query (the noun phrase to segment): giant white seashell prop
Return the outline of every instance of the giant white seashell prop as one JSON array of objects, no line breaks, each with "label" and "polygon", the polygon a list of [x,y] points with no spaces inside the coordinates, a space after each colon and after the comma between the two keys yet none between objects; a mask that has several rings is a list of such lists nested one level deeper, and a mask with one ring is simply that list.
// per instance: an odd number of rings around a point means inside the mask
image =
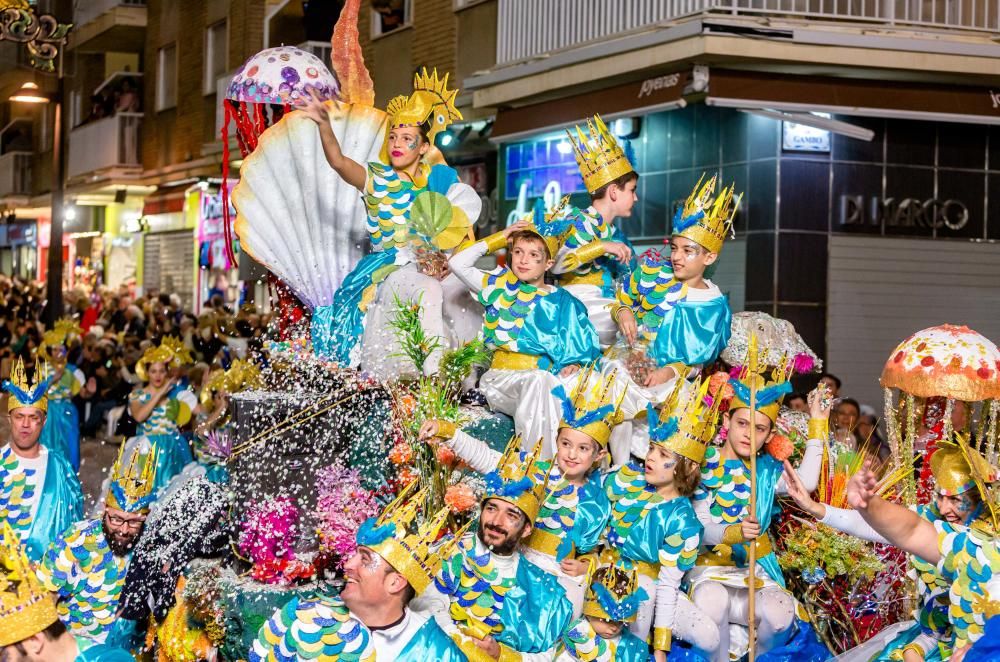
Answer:
[{"label": "giant white seashell prop", "polygon": [[[238,215],[234,226],[241,249],[277,275],[312,309],[330,304],[341,281],[367,251],[366,211],[361,193],[338,176],[327,162],[316,124],[302,113],[291,112],[262,134],[257,149],[245,159],[240,170],[240,183],[231,194]],[[362,165],[377,159],[386,130],[387,115],[369,106],[329,101],[330,121],[344,154]]]}]

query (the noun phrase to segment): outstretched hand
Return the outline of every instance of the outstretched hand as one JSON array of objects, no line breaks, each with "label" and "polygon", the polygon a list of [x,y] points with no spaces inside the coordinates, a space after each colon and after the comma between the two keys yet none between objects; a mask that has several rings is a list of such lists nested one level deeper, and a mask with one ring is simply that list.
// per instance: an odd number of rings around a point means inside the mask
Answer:
[{"label": "outstretched hand", "polygon": [[787,459],[784,462],[783,478],[787,489],[787,495],[791,497],[799,507],[817,519],[821,519],[825,514],[825,505],[816,502],[805,488],[795,469]]},{"label": "outstretched hand", "polygon": [[869,506],[871,501],[876,497],[877,478],[870,468],[870,461],[866,461],[863,467],[856,472],[850,479],[847,484],[846,493],[848,504],[856,510],[866,510]]},{"label": "outstretched hand", "polygon": [[329,127],[329,113],[324,101],[320,98],[311,90],[307,90],[307,94],[301,98],[297,108],[321,127],[325,126]]}]

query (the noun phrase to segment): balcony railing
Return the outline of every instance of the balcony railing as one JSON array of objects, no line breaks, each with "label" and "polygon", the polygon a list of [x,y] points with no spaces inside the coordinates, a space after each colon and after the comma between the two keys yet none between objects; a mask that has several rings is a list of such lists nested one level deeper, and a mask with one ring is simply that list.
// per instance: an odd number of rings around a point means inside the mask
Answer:
[{"label": "balcony railing", "polygon": [[137,167],[141,166],[140,151],[140,132],[143,114],[121,112],[111,117],[95,121],[76,128],[70,133],[67,172],[70,178],[107,169]]},{"label": "balcony railing", "polygon": [[14,151],[0,155],[0,198],[8,196],[28,196],[31,192],[31,177],[32,153],[25,151]]},{"label": "balcony railing", "polygon": [[119,6],[131,6],[146,7],[146,0],[87,0],[83,2],[76,3],[76,9],[74,15],[74,22],[78,28],[84,25],[95,19],[105,13]]},{"label": "balcony railing", "polygon": [[925,27],[994,32],[1000,31],[1000,3],[996,0],[620,0],[614,3],[603,0],[499,0],[497,62],[501,64],[532,58],[551,52],[644,29],[650,29],[662,23],[699,14],[709,14],[785,16],[820,21],[845,21],[901,27]]}]

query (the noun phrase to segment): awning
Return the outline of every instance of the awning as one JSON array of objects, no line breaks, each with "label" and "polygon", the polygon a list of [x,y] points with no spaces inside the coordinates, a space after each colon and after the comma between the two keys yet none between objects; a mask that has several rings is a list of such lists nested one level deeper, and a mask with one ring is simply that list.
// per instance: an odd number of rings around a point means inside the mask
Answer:
[{"label": "awning", "polygon": [[691,77],[690,69],[679,72],[673,71],[630,83],[512,109],[498,110],[490,139],[497,142],[505,142],[519,139],[542,132],[555,130],[578,123],[595,114],[600,114],[605,120],[686,106],[682,94]]},{"label": "awning", "polygon": [[144,199],[142,212],[143,216],[171,213],[175,213],[183,211],[186,195],[186,188],[182,187],[173,187],[165,190],[161,189]]},{"label": "awning", "polygon": [[706,104],[748,110],[768,110],[792,112],[826,112],[837,114],[966,123],[1000,124],[1000,97],[987,88],[955,85],[784,75],[760,72],[710,69]]}]

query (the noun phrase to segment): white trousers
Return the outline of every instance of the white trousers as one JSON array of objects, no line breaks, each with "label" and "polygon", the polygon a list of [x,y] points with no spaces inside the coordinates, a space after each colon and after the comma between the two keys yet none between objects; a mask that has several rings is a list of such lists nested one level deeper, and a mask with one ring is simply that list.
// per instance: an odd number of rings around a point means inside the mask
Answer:
[{"label": "white trousers", "polygon": [[559,422],[561,418],[561,401],[550,391],[561,384],[569,395],[579,373],[565,377],[542,370],[508,370],[490,369],[480,379],[480,389],[493,410],[509,415],[514,418],[515,432],[521,435],[523,450],[531,451],[539,439],[543,440],[541,459],[550,459],[554,456]]},{"label": "white trousers", "polygon": [[646,418],[646,408],[649,403],[659,405],[669,396],[674,387],[677,377],[657,386],[648,388],[639,385],[631,378],[624,362],[618,359],[611,359],[604,362],[603,372],[605,375],[613,371],[616,373],[616,398],[624,391],[622,410],[625,420],[612,430],[609,447],[613,467],[618,467],[628,462],[630,454],[644,459],[649,446],[649,433]]},{"label": "white trousers", "polygon": [[584,284],[565,285],[564,289],[584,304],[587,309],[589,319],[597,331],[602,350],[606,349],[616,342],[618,328],[611,315],[611,307],[615,302],[614,298],[605,297],[602,292],[602,288],[595,285]]}]

